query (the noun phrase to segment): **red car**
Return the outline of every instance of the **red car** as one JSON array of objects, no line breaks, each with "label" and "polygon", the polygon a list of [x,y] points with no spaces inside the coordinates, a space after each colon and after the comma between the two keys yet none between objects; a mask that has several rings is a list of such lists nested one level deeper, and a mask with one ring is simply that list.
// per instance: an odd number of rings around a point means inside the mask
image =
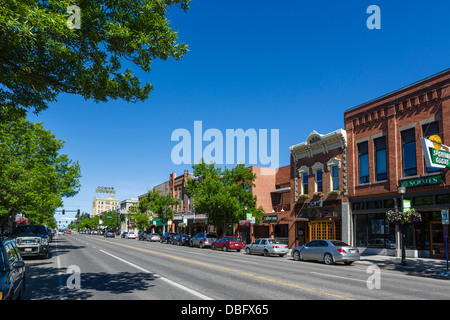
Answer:
[{"label": "red car", "polygon": [[240,238],[229,236],[228,236],[220,238],[212,243],[212,249],[223,249],[223,251],[227,251],[231,249],[233,250],[237,250],[237,252],[244,248],[244,244]]}]

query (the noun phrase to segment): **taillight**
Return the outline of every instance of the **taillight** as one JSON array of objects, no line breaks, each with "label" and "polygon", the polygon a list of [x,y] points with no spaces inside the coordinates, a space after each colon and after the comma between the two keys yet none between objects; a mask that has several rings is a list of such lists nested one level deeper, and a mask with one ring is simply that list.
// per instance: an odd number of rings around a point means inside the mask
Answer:
[{"label": "taillight", "polygon": [[273,248],[279,248],[279,246],[274,245]]},{"label": "taillight", "polygon": [[358,255],[360,253],[358,248],[357,251]]},{"label": "taillight", "polygon": [[337,248],[337,251],[342,253],[346,253],[347,252],[343,249],[339,248],[338,250]]}]

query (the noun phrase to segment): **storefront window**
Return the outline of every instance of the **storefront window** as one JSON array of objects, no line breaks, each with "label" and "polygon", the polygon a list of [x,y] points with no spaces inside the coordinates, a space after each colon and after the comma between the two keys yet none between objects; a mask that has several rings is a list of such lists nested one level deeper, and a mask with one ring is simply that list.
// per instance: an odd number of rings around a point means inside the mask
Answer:
[{"label": "storefront window", "polygon": [[389,224],[385,219],[385,213],[378,213],[376,214],[371,214],[355,215],[355,221],[356,231],[355,238],[357,246],[373,248],[386,248],[395,249],[395,227]]}]

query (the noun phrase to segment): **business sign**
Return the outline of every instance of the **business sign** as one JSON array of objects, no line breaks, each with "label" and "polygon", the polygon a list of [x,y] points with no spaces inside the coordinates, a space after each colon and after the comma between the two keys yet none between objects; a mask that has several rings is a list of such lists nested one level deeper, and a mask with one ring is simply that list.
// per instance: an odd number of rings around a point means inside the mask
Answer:
[{"label": "business sign", "polygon": [[264,223],[277,222],[278,220],[278,216],[276,215],[269,215],[267,216],[263,216],[262,220],[263,220]]},{"label": "business sign", "polygon": [[438,168],[445,168],[450,167],[450,147],[446,146],[441,143],[441,138],[437,135],[433,135],[429,139],[425,138],[421,138],[421,142],[423,151],[425,158],[425,162],[427,167]]},{"label": "business sign", "polygon": [[307,208],[312,208],[323,207],[323,201],[311,201],[307,203]]},{"label": "business sign", "polygon": [[115,194],[115,192],[114,187],[108,187],[98,186],[96,190],[96,193],[104,193]]},{"label": "business sign", "polygon": [[440,175],[436,175],[438,176],[433,176],[420,178],[416,178],[407,180],[403,180],[399,181],[399,185],[403,186],[404,187],[413,187],[429,185],[438,184],[442,183],[442,176]]}]

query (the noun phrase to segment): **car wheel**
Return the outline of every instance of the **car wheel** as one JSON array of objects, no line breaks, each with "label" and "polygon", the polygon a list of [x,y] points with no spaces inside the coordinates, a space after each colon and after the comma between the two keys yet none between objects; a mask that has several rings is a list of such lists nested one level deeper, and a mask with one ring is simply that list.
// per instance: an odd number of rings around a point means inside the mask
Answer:
[{"label": "car wheel", "polygon": [[228,249],[224,244],[223,251],[226,252],[228,251]]},{"label": "car wheel", "polygon": [[200,248],[203,248],[204,246],[203,242],[200,242],[199,245]]},{"label": "car wheel", "polygon": [[294,251],[294,252],[293,256],[294,260],[299,261],[303,260],[302,259],[301,253],[298,251]]},{"label": "car wheel", "polygon": [[329,265],[334,264],[334,260],[332,255],[328,253],[327,252],[324,256],[324,259],[323,260],[326,265]]},{"label": "car wheel", "polygon": [[270,254],[268,250],[266,249],[265,248],[263,253],[265,257],[266,257],[270,256]]},{"label": "car wheel", "polygon": [[247,255],[248,253],[250,256],[251,252],[250,248],[247,247],[245,250]]}]

